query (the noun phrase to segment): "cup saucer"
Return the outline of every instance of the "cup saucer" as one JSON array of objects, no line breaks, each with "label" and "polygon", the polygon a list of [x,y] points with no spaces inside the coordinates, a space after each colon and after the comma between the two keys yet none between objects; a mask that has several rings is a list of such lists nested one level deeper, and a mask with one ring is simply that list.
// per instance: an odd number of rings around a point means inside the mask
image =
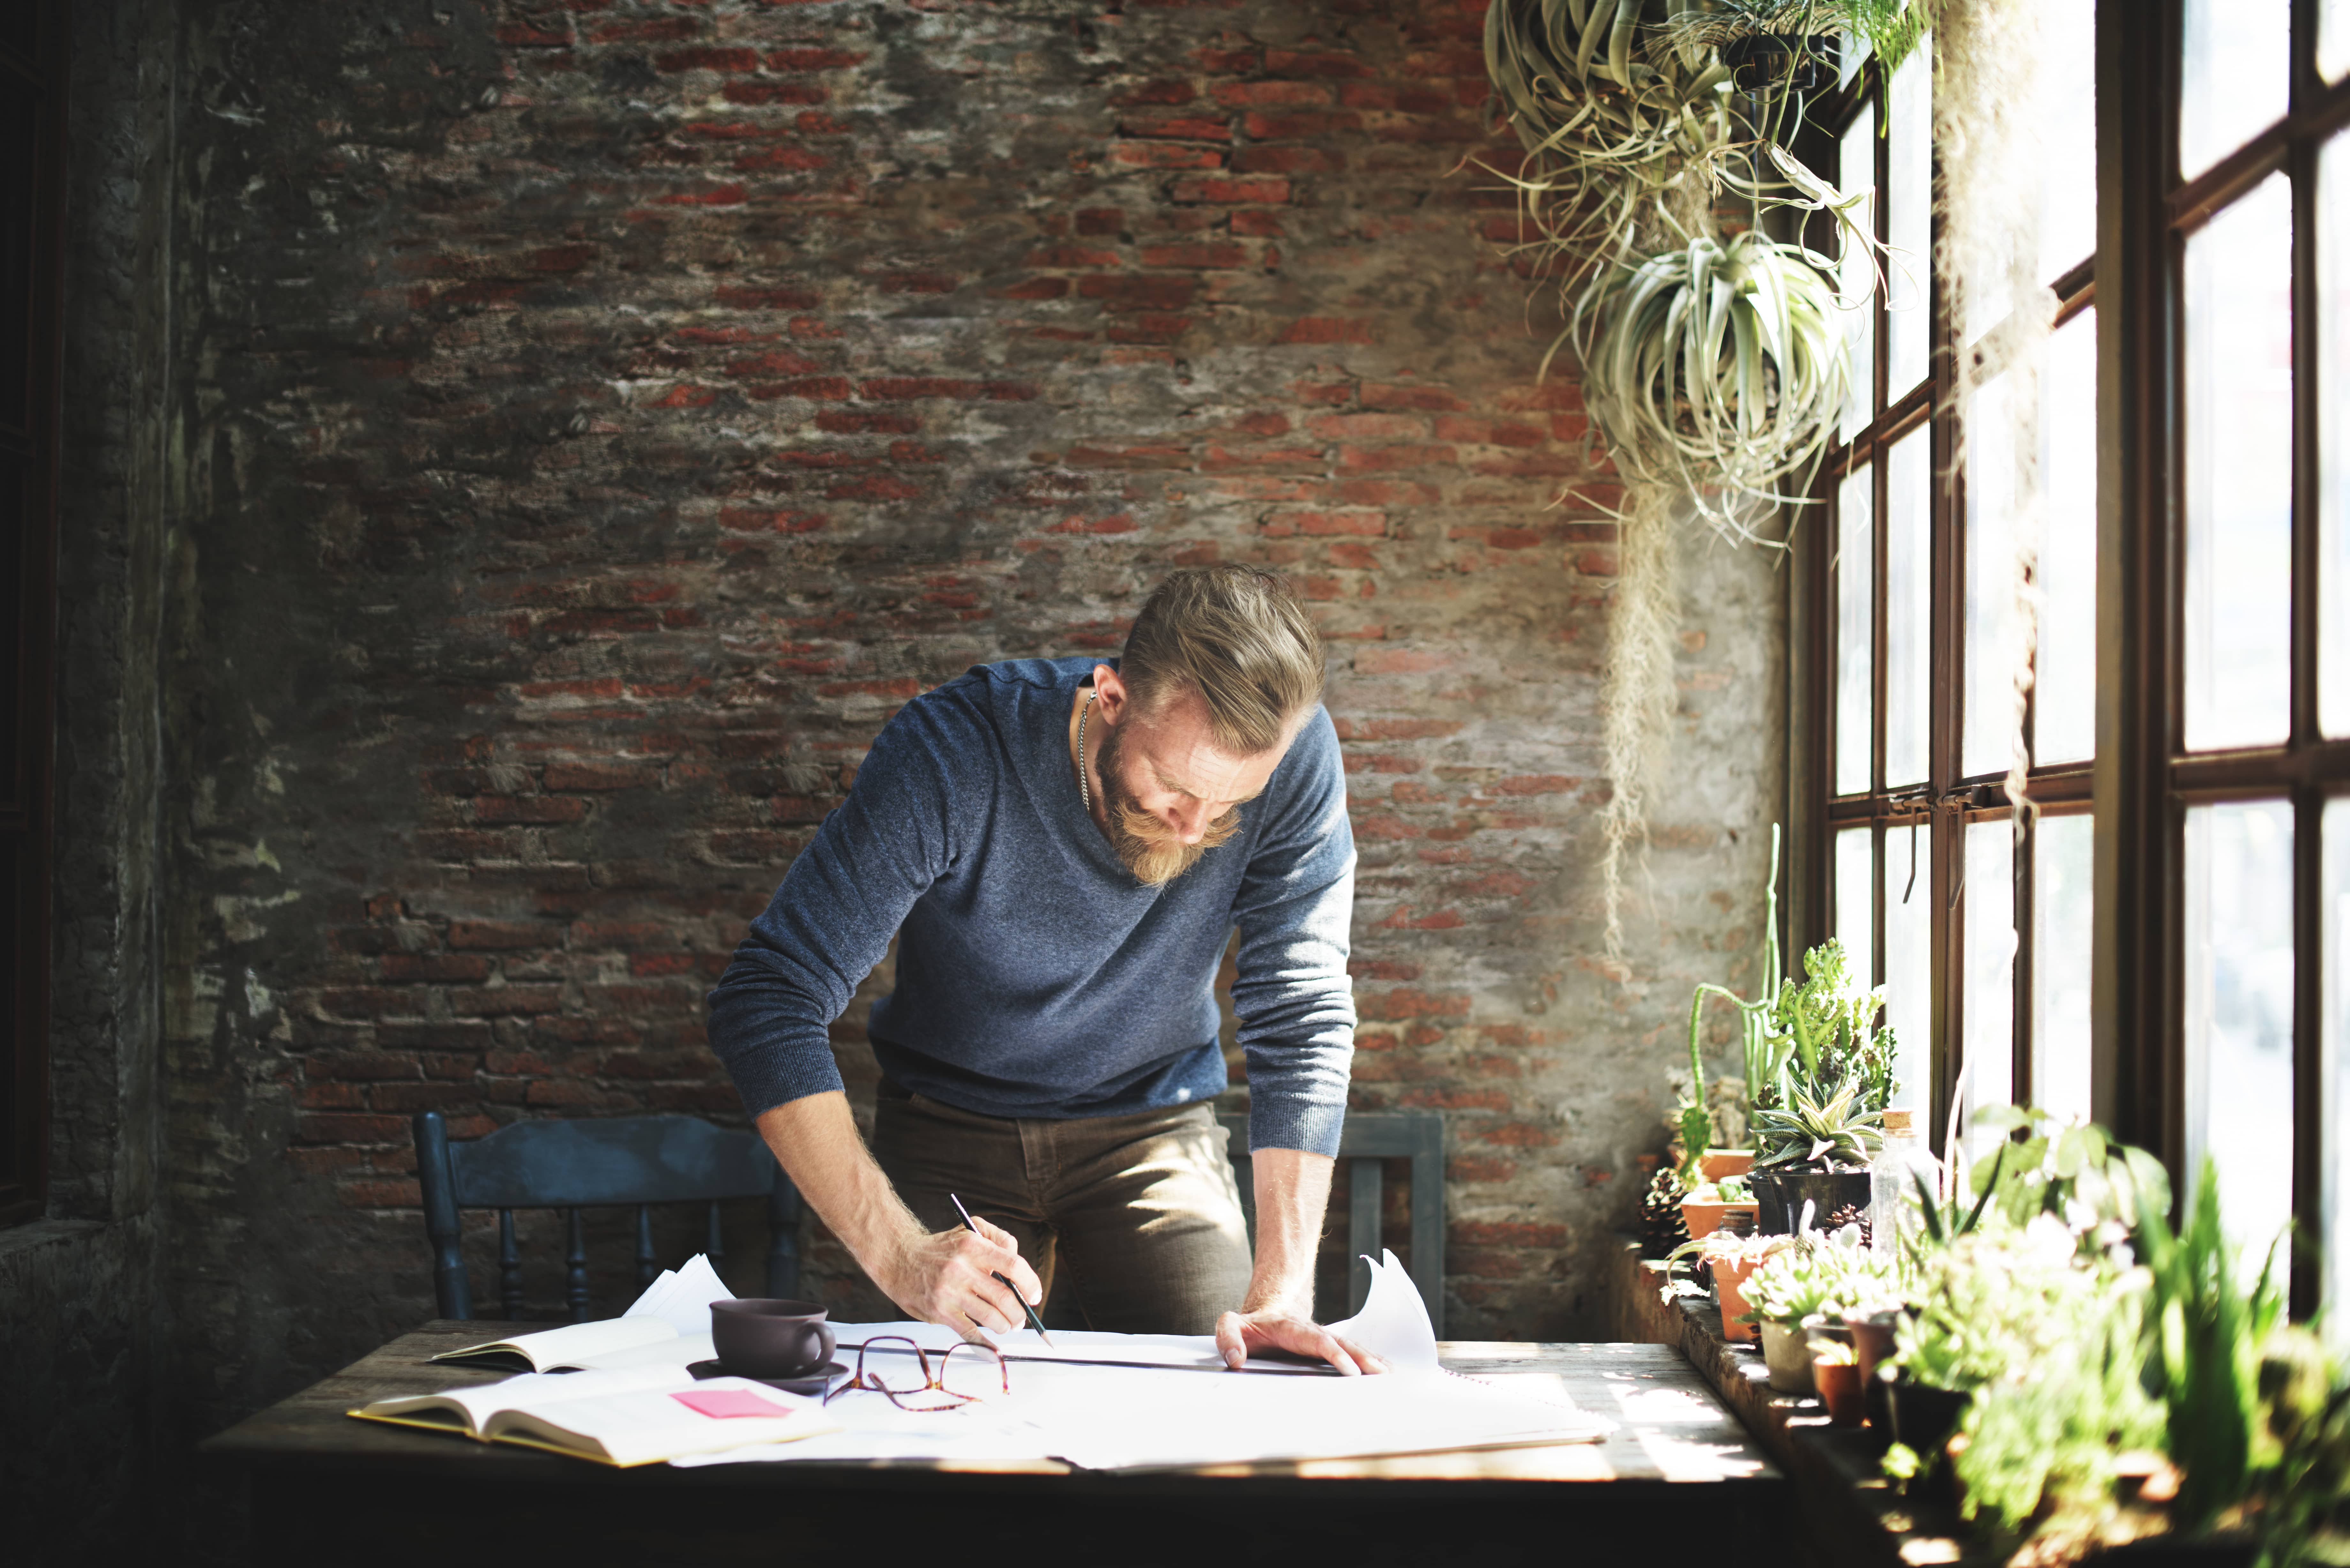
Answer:
[{"label": "cup saucer", "polygon": [[696,1380],[733,1376],[743,1376],[782,1391],[810,1397],[822,1398],[835,1380],[849,1376],[849,1368],[838,1362],[829,1362],[820,1368],[800,1376],[790,1378],[764,1378],[730,1372],[720,1360],[711,1359],[690,1364],[687,1369]]}]

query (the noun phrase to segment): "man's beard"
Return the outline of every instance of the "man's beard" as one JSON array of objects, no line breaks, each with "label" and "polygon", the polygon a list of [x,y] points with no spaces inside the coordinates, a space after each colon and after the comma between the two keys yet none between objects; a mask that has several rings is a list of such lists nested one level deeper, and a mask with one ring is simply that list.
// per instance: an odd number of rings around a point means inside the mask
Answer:
[{"label": "man's beard", "polygon": [[1159,817],[1141,806],[1138,798],[1123,784],[1116,769],[1121,731],[1107,724],[1097,759],[1114,853],[1139,882],[1153,887],[1168,884],[1190,869],[1207,851],[1229,840],[1240,826],[1240,809],[1236,805],[1208,825],[1200,842],[1185,845]]}]

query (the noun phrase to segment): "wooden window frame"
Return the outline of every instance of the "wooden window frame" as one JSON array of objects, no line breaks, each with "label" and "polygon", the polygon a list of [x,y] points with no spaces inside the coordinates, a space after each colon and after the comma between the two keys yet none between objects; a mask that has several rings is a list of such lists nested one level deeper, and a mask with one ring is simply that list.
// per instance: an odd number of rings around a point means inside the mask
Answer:
[{"label": "wooden window frame", "polygon": [[[1799,744],[1809,755],[1794,772],[1802,831],[1792,897],[1800,946],[1816,945],[1839,929],[1832,881],[1837,834],[1866,824],[1872,829],[1871,983],[1887,981],[1887,869],[1901,837],[1911,836],[1920,859],[1918,894],[1929,899],[1930,976],[1927,1076],[1920,1106],[1938,1147],[1957,1085],[1964,1029],[1964,836],[1967,825],[2012,817],[2003,773],[1967,774],[1960,770],[1965,715],[1966,496],[1963,472],[1953,473],[1951,403],[1956,350],[1940,276],[1929,278],[1929,369],[1920,383],[1896,395],[1888,384],[1887,304],[1881,293],[1872,300],[1873,406],[1868,422],[1847,440],[1839,435],[1824,460],[1811,541],[1798,549],[1806,636],[1794,661]],[[1885,459],[1895,442],[1928,427],[1931,470],[1929,774],[1923,784],[1891,789],[1886,780],[1888,516]],[[1873,471],[1871,787],[1851,795],[1835,792],[1838,494],[1842,480],[1862,468]],[[1846,86],[1814,107],[1805,152],[1821,168],[1864,105],[1875,105],[1878,128],[1872,213],[1879,242],[1889,241],[1891,165],[1887,81],[1872,57]],[[2032,1093],[2033,903],[2036,826],[2026,826],[2014,857],[2015,952],[2011,1069],[2015,1098],[2026,1104]],[[2043,815],[2074,815],[2091,808],[2092,762],[2032,767],[2026,787]],[[2095,259],[2085,257],[2054,282],[2060,327],[2095,304]]]},{"label": "wooden window frame", "polygon": [[[2318,0],[2293,0],[2289,112],[2193,180],[2180,180],[2176,154],[2185,0],[2160,0],[2158,26],[2116,27],[2098,43],[2099,141],[2099,293],[2113,304],[2099,358],[2100,558],[2099,662],[2115,675],[2100,688],[2095,895],[2099,910],[2093,985],[2099,1113],[2121,1136],[2159,1150],[2184,1191],[2186,1148],[2184,830],[2188,805],[2230,800],[2289,800],[2294,817],[2294,1216],[2304,1235],[2320,1234],[2324,1123],[2323,1102],[2322,815],[2326,799],[2350,794],[2350,739],[2324,739],[2318,724],[2319,379],[2321,375],[2315,219],[2317,149],[2350,122],[2350,78],[2328,88],[2315,67]],[[2291,727],[2284,745],[2189,753],[2183,742],[2185,537],[2185,238],[2278,171],[2291,179],[2293,224]],[[2292,1301],[2297,1316],[2314,1311],[2321,1288],[2316,1259],[2304,1251],[2294,1258]]]},{"label": "wooden window frame", "polygon": [[[67,8],[50,1],[24,6],[11,27],[0,33],[0,85],[30,109],[33,141],[24,168],[29,175],[22,211],[0,213],[0,243],[22,243],[26,254],[25,296],[0,307],[23,309],[21,364],[0,366],[0,375],[23,375],[25,421],[20,426],[0,411],[0,459],[22,466],[16,493],[0,504],[16,508],[16,548],[0,560],[0,608],[14,646],[0,649],[0,719],[8,730],[8,765],[0,765],[0,926],[7,933],[7,979],[0,992],[0,1226],[40,1217],[46,1207],[48,1134],[51,816],[56,544],[60,438]],[[0,550],[7,547],[8,519],[0,508]]]}]

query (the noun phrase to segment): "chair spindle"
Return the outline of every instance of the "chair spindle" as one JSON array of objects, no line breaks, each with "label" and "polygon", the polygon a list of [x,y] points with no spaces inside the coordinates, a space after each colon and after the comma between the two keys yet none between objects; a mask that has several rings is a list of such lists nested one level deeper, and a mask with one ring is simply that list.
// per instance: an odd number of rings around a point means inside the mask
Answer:
[{"label": "chair spindle", "polygon": [[639,1204],[637,1209],[637,1282],[640,1290],[650,1285],[659,1272],[654,1252],[649,1205]]},{"label": "chair spindle", "polygon": [[523,1303],[521,1274],[513,1211],[510,1208],[498,1210],[501,1314],[504,1321],[517,1321],[521,1317]]},{"label": "chair spindle", "polygon": [[705,1252],[714,1269],[723,1262],[724,1255],[719,1203],[713,1199],[708,1205],[707,1212]]},{"label": "chair spindle", "polygon": [[1367,1256],[1376,1260],[1380,1256],[1383,1238],[1382,1210],[1383,1167],[1380,1158],[1358,1158],[1349,1159],[1349,1257],[1348,1267],[1350,1314],[1361,1312],[1369,1290],[1370,1270],[1360,1260]]},{"label": "chair spindle", "polygon": [[567,1210],[568,1224],[567,1297],[571,1322],[588,1321],[588,1293],[582,1210],[575,1208]]}]

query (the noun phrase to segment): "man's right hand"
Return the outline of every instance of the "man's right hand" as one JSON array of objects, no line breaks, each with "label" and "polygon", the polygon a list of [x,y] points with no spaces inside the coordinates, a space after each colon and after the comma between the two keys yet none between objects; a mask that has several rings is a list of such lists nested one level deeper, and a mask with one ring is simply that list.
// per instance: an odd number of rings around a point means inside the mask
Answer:
[{"label": "man's right hand", "polygon": [[[1025,1324],[1022,1302],[1042,1302],[1041,1283],[1010,1234],[983,1218],[973,1217],[977,1233],[959,1228],[934,1233],[916,1231],[905,1235],[868,1266],[878,1285],[911,1317],[953,1327],[967,1340],[979,1340],[982,1332],[1008,1333]],[[1018,1296],[993,1275],[999,1272],[1013,1282]]]}]

